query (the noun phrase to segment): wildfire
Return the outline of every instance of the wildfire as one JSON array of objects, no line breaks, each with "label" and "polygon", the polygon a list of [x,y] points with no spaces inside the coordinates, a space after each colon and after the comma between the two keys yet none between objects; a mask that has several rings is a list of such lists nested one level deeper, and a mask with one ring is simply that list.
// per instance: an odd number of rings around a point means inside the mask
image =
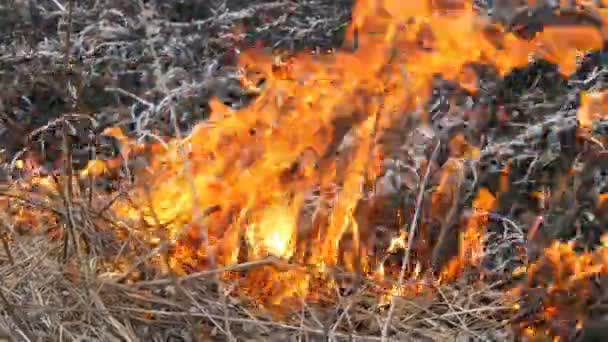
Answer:
[{"label": "wildfire", "polygon": [[274,207],[267,209],[261,213],[261,217],[253,220],[254,224],[250,225],[247,230],[247,239],[254,253],[258,255],[264,253],[268,253],[279,257],[290,258],[294,251],[293,244],[296,226],[295,213],[290,213],[288,209],[279,207]]},{"label": "wildfire", "polygon": [[[405,120],[426,122],[423,108],[430,95],[432,80],[436,74],[454,80],[470,91],[476,92],[476,76],[470,67],[476,63],[492,65],[502,74],[528,64],[531,58],[544,58],[559,65],[563,73],[570,74],[576,67],[576,58],[582,51],[600,48],[602,42],[600,33],[590,28],[548,28],[531,40],[524,40],[487,23],[475,12],[470,1],[435,2],[371,1],[357,1],[343,50],[324,56],[302,53],[287,60],[280,60],[256,50],[245,51],[238,62],[248,75],[256,74],[259,79],[245,78],[242,84],[261,88],[261,95],[249,106],[236,111],[213,99],[211,119],[197,126],[186,139],[170,141],[166,149],[157,148],[148,168],[139,175],[138,184],[131,197],[136,204],[118,201],[113,208],[120,217],[134,221],[143,220],[148,227],[164,227],[166,238],[177,243],[179,252],[173,255],[171,268],[180,273],[185,265],[197,269],[274,256],[295,264],[310,265],[320,273],[334,267],[370,275],[378,268],[391,275],[381,263],[383,255],[407,248],[405,229],[396,228],[392,244],[378,247],[369,210],[360,204],[374,192],[370,186],[383,172],[383,149],[375,143],[385,130]],[[444,267],[442,279],[453,279],[468,265],[478,264],[482,254],[483,233],[495,204],[495,196],[482,188],[474,205],[475,210],[462,224],[459,251]],[[433,195],[431,215],[442,222],[457,199],[464,160],[478,158],[479,150],[461,135],[451,142],[452,156],[442,168],[439,186]],[[306,277],[281,281],[280,272],[267,270],[283,287],[288,282],[308,282]],[[119,132],[110,132],[124,142],[123,156],[136,151]],[[424,222],[421,231],[430,229]]]},{"label": "wildfire", "polygon": [[[438,186],[428,200],[423,201],[424,214],[417,214],[417,207],[400,208],[390,220],[391,239],[381,242],[374,216],[380,200],[373,186],[386,172],[384,165],[389,156],[378,142],[388,130],[405,122],[427,125],[426,106],[436,74],[456,82],[473,94],[478,87],[474,64],[492,65],[502,75],[539,57],[555,63],[566,76],[574,71],[580,52],[602,48],[602,35],[591,27],[548,28],[529,41],[488,23],[475,12],[472,1],[448,1],[358,0],[342,49],[330,55],[299,54],[281,62],[257,49],[243,52],[238,61],[247,76],[242,83],[262,92],[249,106],[235,110],[213,99],[209,121],[197,125],[187,137],[151,146],[137,145],[115,129],[105,132],[118,138],[122,145],[121,162],[136,154],[149,154],[149,165],[135,174],[135,184],[128,197],[113,202],[112,213],[137,230],[151,246],[169,242],[172,246],[166,267],[168,271],[182,273],[273,257],[291,267],[264,266],[235,276],[243,292],[257,296],[269,305],[279,305],[297,298],[319,299],[316,286],[330,283],[333,272],[348,272],[381,282],[390,279],[389,295],[403,295],[405,288],[420,292],[420,283],[395,285],[401,266],[385,262],[390,255],[398,255],[411,247],[411,257],[404,269],[407,279],[419,280],[439,265],[437,280],[454,281],[468,266],[478,266],[483,256],[484,233],[498,200],[486,187],[478,190],[470,210],[463,214],[457,208],[468,161],[478,160],[481,148],[460,134],[450,141],[449,159],[440,166],[433,160],[425,162]],[[570,246],[556,244],[546,252],[546,258],[559,275],[546,291],[565,291],[591,275],[606,272],[606,252],[577,256]],[[588,128],[598,118],[605,101],[596,95],[583,98],[581,125]],[[95,176],[123,167],[117,160],[108,163],[92,162],[81,177]],[[454,231],[458,237],[453,257],[444,262],[435,261],[449,254],[440,247]],[[546,321],[563,310],[561,301],[545,309]],[[412,237],[408,231],[411,222],[422,221]],[[528,274],[533,279],[541,266],[531,265]],[[253,73],[264,77],[254,81]]]},{"label": "wildfire", "polygon": [[601,291],[597,284],[605,281],[605,276],[608,272],[608,249],[601,247],[596,250],[579,254],[575,250],[575,244],[555,242],[546,249],[541,259],[529,266],[527,280],[513,291],[514,297],[524,305],[517,305],[521,315],[518,320],[524,335],[538,339],[557,336],[568,339],[573,338],[569,333],[574,329],[578,331],[581,327],[580,322],[585,322],[589,314],[588,303],[589,298],[597,291]]}]

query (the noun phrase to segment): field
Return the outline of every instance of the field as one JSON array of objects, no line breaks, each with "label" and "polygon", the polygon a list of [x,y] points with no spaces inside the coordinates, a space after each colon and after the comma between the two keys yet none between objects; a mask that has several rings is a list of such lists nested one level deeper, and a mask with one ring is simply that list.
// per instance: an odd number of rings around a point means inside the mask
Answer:
[{"label": "field", "polygon": [[534,341],[594,341],[608,335],[607,307],[608,241],[608,104],[606,58],[598,33],[582,25],[546,30],[531,41],[504,31],[488,19],[486,1],[439,1],[432,13],[422,6],[400,7],[398,1],[387,1],[385,10],[364,6],[374,1],[320,0],[137,0],[8,0],[0,4],[0,269],[0,341]]}]

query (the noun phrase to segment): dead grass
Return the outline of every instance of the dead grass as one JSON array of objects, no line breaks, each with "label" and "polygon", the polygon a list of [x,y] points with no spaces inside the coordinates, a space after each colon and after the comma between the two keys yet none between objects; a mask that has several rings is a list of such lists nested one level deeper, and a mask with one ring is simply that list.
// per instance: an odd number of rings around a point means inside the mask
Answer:
[{"label": "dead grass", "polygon": [[[306,304],[300,312],[296,312],[281,320],[274,319],[236,298],[229,298],[227,303],[218,300],[218,294],[209,273],[204,272],[180,278],[157,276],[146,282],[131,284],[120,281],[125,275],[106,271],[101,263],[103,257],[87,255],[79,263],[74,256],[66,263],[61,262],[63,243],[45,238],[27,236],[11,243],[11,254],[16,262],[12,264],[3,261],[1,288],[5,309],[0,316],[0,331],[15,341],[97,340],[110,341],[186,341],[227,340],[260,341],[267,340],[340,341],[344,340],[381,341],[380,333],[386,316],[386,308],[377,308],[377,296],[363,288],[359,293],[341,299],[333,306]],[[391,340],[427,340],[432,341],[483,339],[505,340],[508,335],[501,317],[510,310],[502,302],[502,292],[491,285],[478,284],[473,288],[457,284],[439,289],[440,296],[436,299],[422,298],[396,298],[393,307],[393,319],[388,326]],[[260,266],[253,263],[233,267],[245,269]]]}]

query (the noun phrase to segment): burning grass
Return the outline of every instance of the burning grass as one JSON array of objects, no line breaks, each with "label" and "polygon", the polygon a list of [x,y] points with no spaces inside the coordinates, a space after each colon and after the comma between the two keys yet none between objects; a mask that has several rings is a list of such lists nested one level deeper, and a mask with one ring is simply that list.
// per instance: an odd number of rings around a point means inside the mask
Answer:
[{"label": "burning grass", "polygon": [[[254,47],[240,54],[238,67],[242,92],[255,96],[248,105],[236,108],[215,97],[210,100],[210,117],[186,134],[144,142],[129,137],[118,127],[107,128],[101,135],[119,145],[117,157],[92,161],[81,171],[73,170],[72,117],[64,117],[46,127],[60,127],[62,170],[52,175],[36,174],[43,169],[30,157],[14,163],[21,176],[7,183],[3,193],[3,288],[0,293],[6,309],[1,322],[11,336],[32,340],[34,336],[120,340],[280,339],[295,334],[299,339],[424,340],[505,339],[510,335],[573,340],[587,324],[602,318],[603,278],[608,270],[602,226],[606,226],[607,162],[604,130],[606,95],[594,89],[582,94],[579,109],[553,108],[542,96],[531,101],[536,109],[516,119],[505,95],[493,109],[485,98],[499,92],[484,87],[486,79],[505,80],[538,58],[559,66],[555,76],[584,84],[596,74],[580,82],[580,55],[603,47],[602,33],[592,27],[547,28],[528,41],[486,21],[469,1],[405,3],[401,1],[357,1],[342,48],[328,54],[306,52],[282,57]],[[451,86],[444,109],[436,109],[437,84]],[[166,110],[174,132],[180,132],[176,109]],[[111,189],[100,189],[98,181],[110,182]],[[147,107],[157,106],[143,99],[137,100]]]}]

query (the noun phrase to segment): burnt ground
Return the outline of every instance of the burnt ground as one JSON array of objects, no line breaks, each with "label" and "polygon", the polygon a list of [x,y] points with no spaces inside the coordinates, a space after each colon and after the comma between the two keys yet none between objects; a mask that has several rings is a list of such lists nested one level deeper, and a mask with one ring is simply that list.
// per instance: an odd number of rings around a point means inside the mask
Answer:
[{"label": "burnt ground", "polygon": [[[97,136],[105,127],[120,126],[133,136],[151,139],[157,135],[176,135],[169,119],[172,109],[176,112],[181,135],[208,115],[208,101],[214,95],[233,107],[244,106],[252,98],[239,87],[234,63],[237,51],[262,41],[266,47],[295,50],[313,47],[328,48],[339,46],[350,17],[351,0],[266,1],[220,0],[145,1],[109,0],[83,1],[51,0],[8,0],[0,4],[0,136],[6,177],[12,160],[23,153],[29,153],[50,171],[59,167],[66,128],[73,145],[74,165],[77,169],[96,156],[109,157],[116,152],[113,144]],[[500,79],[487,66],[477,68],[482,77],[482,91],[474,96],[448,82],[438,79],[435,94],[429,104],[436,135],[447,141],[459,132],[473,140],[485,138],[481,160],[474,166],[478,173],[467,189],[483,186],[499,196],[500,206],[491,223],[491,231],[500,236],[510,223],[526,228],[536,216],[544,215],[543,241],[577,238],[583,247],[595,246],[608,225],[608,217],[597,210],[597,196],[608,191],[608,158],[589,143],[580,142],[576,135],[576,112],[581,91],[604,89],[608,80],[605,55],[598,52],[586,56],[578,73],[570,79],[562,78],[553,65],[540,61]],[[556,182],[576,164],[585,171],[575,187],[547,210],[532,193],[557,188]],[[497,240],[487,267],[498,272],[509,272],[513,246]],[[454,106],[467,109],[469,113],[490,112],[489,117],[474,120],[444,115]],[[511,167],[509,192],[499,193],[498,176],[508,163]],[[595,136],[600,139],[608,134],[608,124],[596,126]],[[441,150],[438,157],[439,164],[446,160],[449,151]],[[594,318],[604,317],[602,306],[598,305]],[[533,260],[539,253],[538,248],[528,248]]]}]

